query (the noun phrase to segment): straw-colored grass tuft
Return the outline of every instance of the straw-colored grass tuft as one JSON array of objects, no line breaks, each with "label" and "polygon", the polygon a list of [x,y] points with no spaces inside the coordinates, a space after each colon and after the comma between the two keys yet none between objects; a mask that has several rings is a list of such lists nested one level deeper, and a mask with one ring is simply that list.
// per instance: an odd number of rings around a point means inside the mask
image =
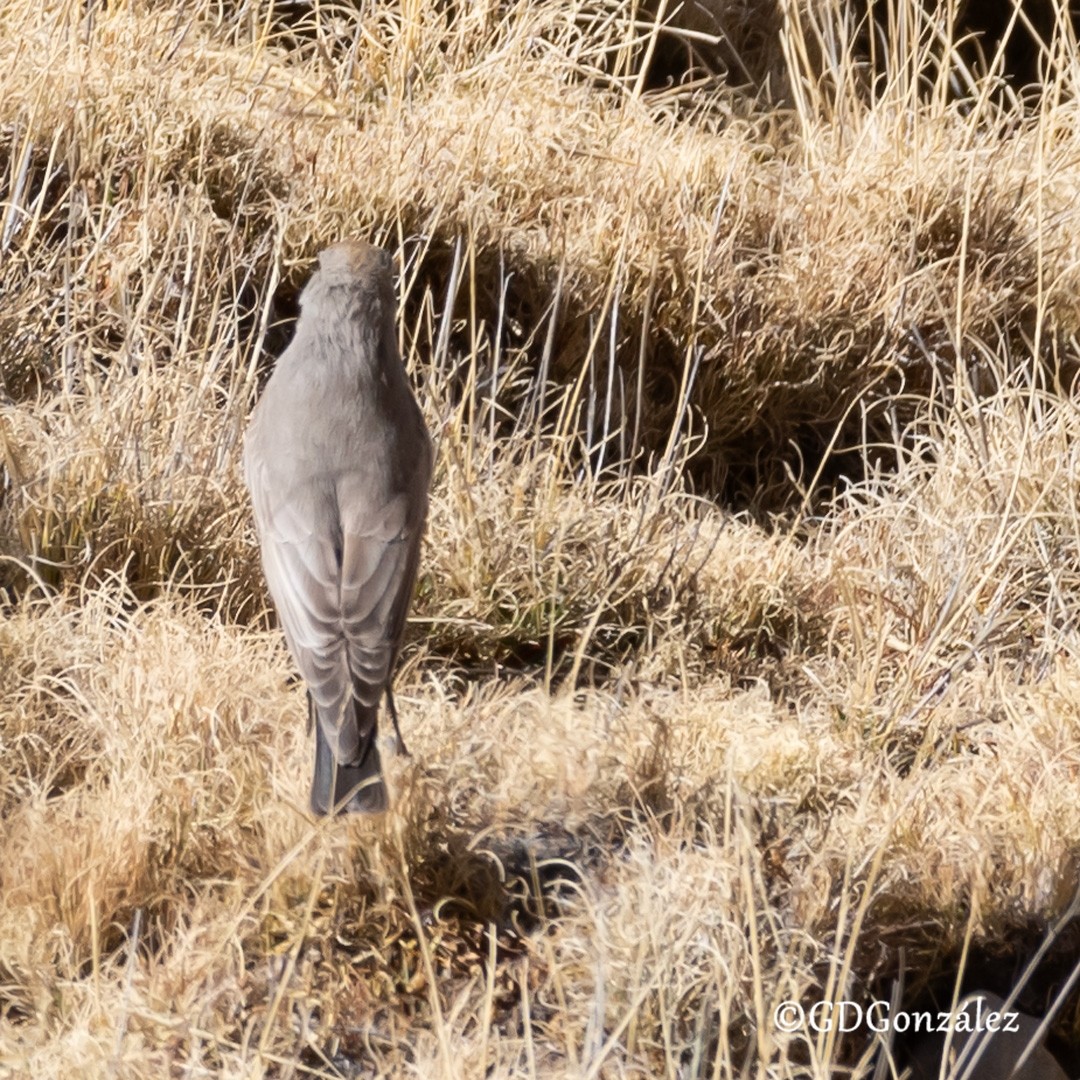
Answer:
[{"label": "straw-colored grass tuft", "polygon": [[[564,2],[113,5],[0,3],[0,1076],[667,1077],[873,1075],[882,1046],[870,1030],[781,1030],[776,1006],[890,997],[907,1006],[979,979],[1005,994],[1043,935],[1056,950],[1025,979],[1023,1007],[1044,1015],[1059,989],[1055,1050],[1076,1046],[1073,939],[1048,927],[1072,910],[1080,832],[1078,409],[1078,137],[1074,24],[1063,0],[1048,0],[1016,33],[1046,35],[1034,91],[1009,82],[1014,45],[962,40],[974,9],[901,0],[875,5],[876,31],[843,5]],[[395,693],[412,758],[387,757],[393,809],[378,820],[311,821],[305,699],[268,603],[238,461],[246,418],[290,332],[298,295],[320,247],[349,235],[373,239],[397,260],[401,351],[438,448],[427,540]]]}]

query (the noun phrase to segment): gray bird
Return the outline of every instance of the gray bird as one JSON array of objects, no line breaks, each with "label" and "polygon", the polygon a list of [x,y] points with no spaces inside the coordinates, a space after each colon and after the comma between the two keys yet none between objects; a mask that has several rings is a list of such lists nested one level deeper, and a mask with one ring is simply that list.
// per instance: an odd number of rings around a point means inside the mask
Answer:
[{"label": "gray bird", "polygon": [[[975,991],[959,1001],[951,1040],[946,1034],[924,1035],[912,1052],[912,1080],[1057,1080],[1067,1080],[1066,1073],[1039,1037],[1040,1020],[1015,1009],[1005,1010],[1005,1000],[987,991]],[[961,1023],[960,1014],[966,1014],[966,1023]]]},{"label": "gray bird", "polygon": [[301,311],[290,346],[282,354],[251,417],[244,445],[245,476],[252,500],[265,575],[291,653],[308,687],[309,720],[315,727],[316,749],[310,808],[320,816],[333,810],[379,812],[388,805],[377,742],[378,707],[384,691],[402,750],[391,681],[417,573],[432,465],[432,446],[397,348],[394,292],[389,254],[362,242],[345,241],[320,252],[318,268],[300,294]]}]

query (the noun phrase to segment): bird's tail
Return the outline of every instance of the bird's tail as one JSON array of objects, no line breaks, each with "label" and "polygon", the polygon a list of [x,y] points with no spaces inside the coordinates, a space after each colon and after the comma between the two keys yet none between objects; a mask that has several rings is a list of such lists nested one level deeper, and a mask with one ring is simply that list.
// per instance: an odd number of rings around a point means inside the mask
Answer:
[{"label": "bird's tail", "polygon": [[371,731],[370,737],[361,743],[361,756],[357,761],[347,764],[337,762],[309,699],[316,739],[315,765],[311,791],[311,810],[317,817],[332,813],[378,813],[387,809],[388,799],[386,787],[382,776],[381,762],[376,739],[376,721],[377,707],[368,709],[353,703],[359,711],[372,713],[370,717],[359,717],[361,730]]}]

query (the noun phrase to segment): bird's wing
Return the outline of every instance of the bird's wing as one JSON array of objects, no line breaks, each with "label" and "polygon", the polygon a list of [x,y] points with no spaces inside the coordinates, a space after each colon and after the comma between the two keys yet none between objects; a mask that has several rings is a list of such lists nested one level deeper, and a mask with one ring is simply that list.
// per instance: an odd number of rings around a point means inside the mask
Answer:
[{"label": "bird's wing", "polygon": [[341,760],[348,760],[369,737],[369,732],[357,730],[357,710],[348,707],[353,696],[365,715],[377,707],[390,676],[416,571],[424,509],[404,494],[392,497],[381,506],[374,505],[360,478],[346,477],[324,488],[312,485],[294,491],[289,499],[272,501],[266,467],[258,464],[249,469],[248,479],[260,538],[265,575],[292,654],[313,697],[326,735]]},{"label": "bird's wing", "polygon": [[342,711],[350,690],[346,650],[341,628],[339,558],[336,541],[339,532],[331,492],[313,486],[293,490],[285,499],[271,497],[272,483],[264,464],[255,464],[247,470],[265,575],[292,655],[320,710]]},{"label": "bird's wing", "polygon": [[366,506],[360,492],[352,493],[347,479],[341,485],[342,528],[341,609],[356,697],[365,705],[377,704],[390,678],[412,592],[424,519],[425,503],[406,493],[397,494],[380,507]]}]

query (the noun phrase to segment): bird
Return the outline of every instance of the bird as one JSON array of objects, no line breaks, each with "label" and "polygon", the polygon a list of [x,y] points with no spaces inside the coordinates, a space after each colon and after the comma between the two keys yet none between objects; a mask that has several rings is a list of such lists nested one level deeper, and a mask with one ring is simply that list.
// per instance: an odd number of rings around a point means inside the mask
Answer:
[{"label": "bird", "polygon": [[383,812],[389,804],[377,740],[379,704],[385,694],[401,752],[406,752],[390,685],[417,576],[433,461],[433,445],[399,353],[395,323],[396,303],[390,254],[364,241],[346,240],[325,248],[300,295],[300,311],[291,342],[281,355],[252,413],[244,439],[243,461],[266,581],[291,655],[307,687],[308,725],[315,730],[315,762],[309,802],[313,814]]},{"label": "bird", "polygon": [[[1013,1009],[1006,1009],[1006,1000],[988,991],[978,990],[961,999],[953,1016],[951,1034],[939,1026],[935,1034],[925,1035],[913,1047],[910,1060],[912,1080],[936,1080],[943,1078],[974,1080],[1066,1080],[1066,1072],[1044,1044],[1039,1019]],[[962,1013],[967,1019],[961,1022]]]}]

